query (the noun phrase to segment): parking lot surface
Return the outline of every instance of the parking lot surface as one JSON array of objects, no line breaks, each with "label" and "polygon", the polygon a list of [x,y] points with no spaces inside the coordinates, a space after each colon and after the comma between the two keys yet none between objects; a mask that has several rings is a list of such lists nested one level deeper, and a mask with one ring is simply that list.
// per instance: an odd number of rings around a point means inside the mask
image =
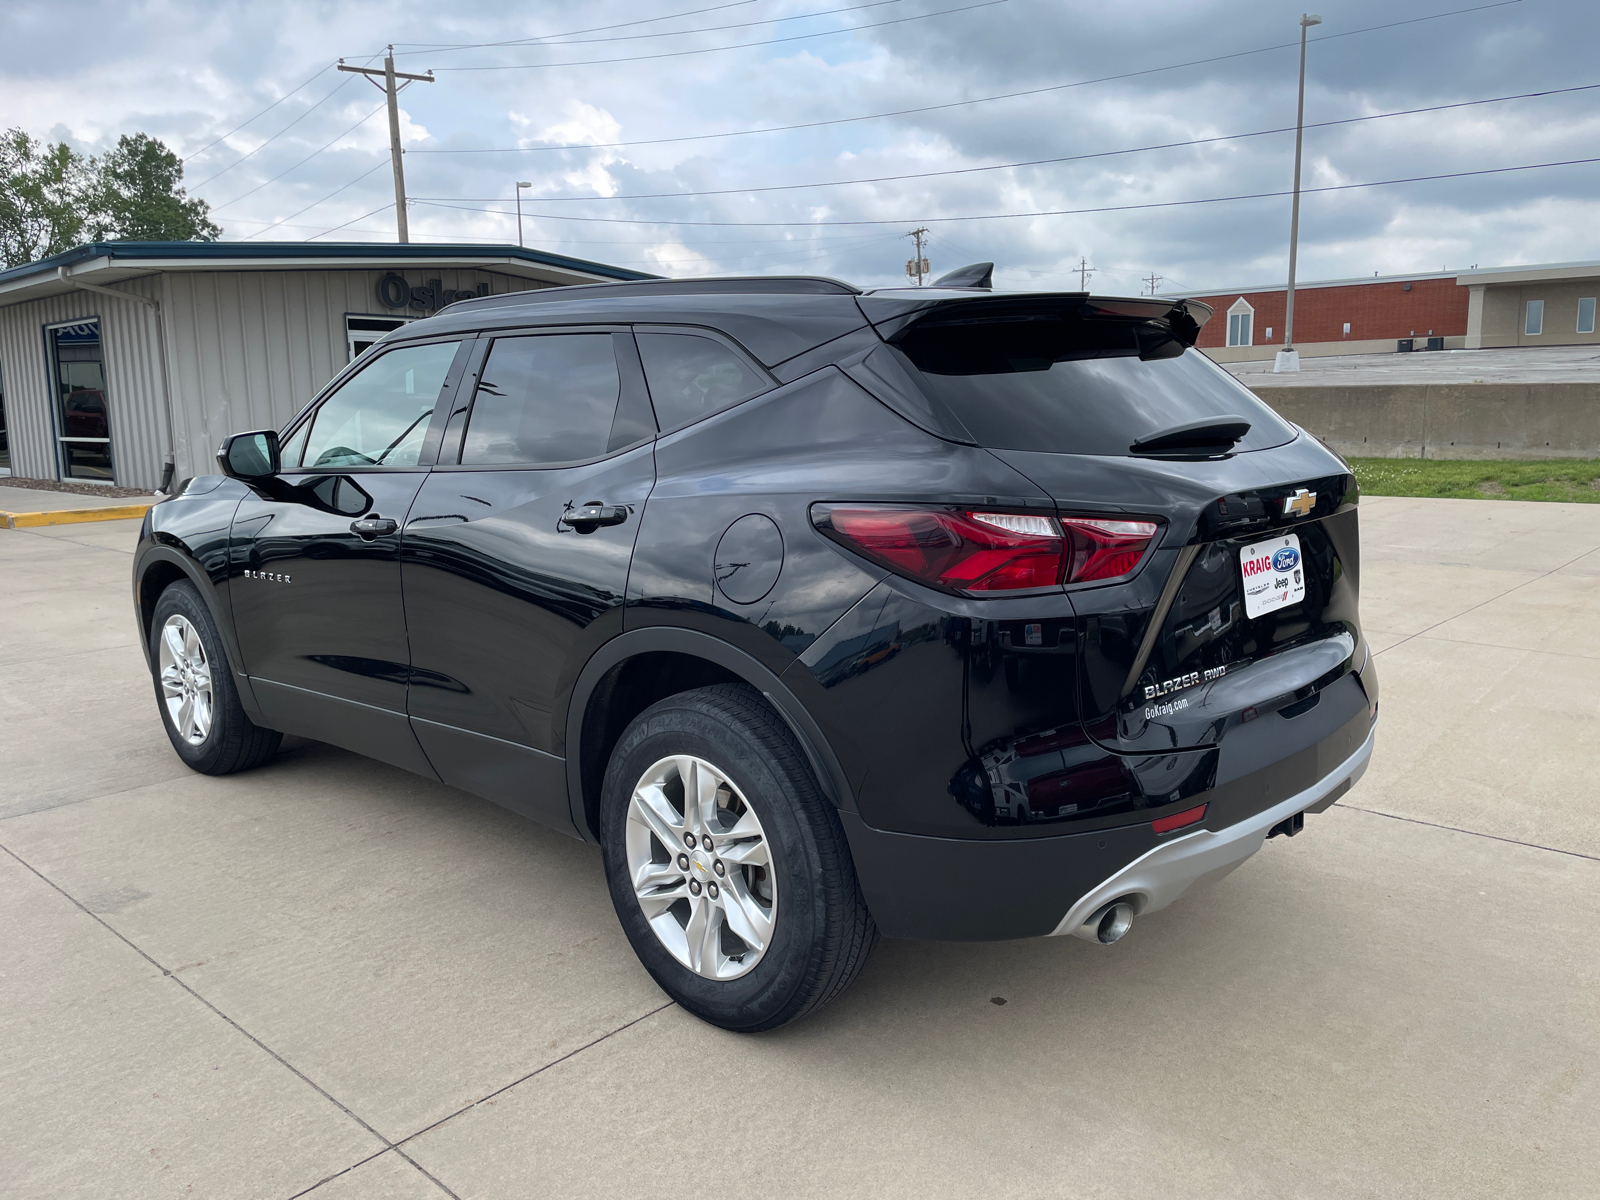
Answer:
[{"label": "parking lot surface", "polygon": [[1067,939],[988,944],[884,942],[856,985],[830,1008],[778,1033],[743,1038],[706,1026],[668,1003],[634,959],[611,909],[594,850],[475,798],[329,747],[295,740],[265,769],[217,780],[187,772],[164,738],[132,622],[128,577],[134,521],[0,532],[0,1193],[22,1197],[564,1197],[569,1196],[1594,1197],[1600,1188],[1600,506],[1368,497],[1363,503],[1363,612],[1383,683],[1378,750],[1366,779],[1296,839],[1276,839],[1223,883],[1142,920],[1113,948]]},{"label": "parking lot surface", "polygon": [[1427,384],[1600,382],[1600,357],[1593,346],[1499,348],[1399,354],[1393,352],[1356,355],[1341,354],[1302,357],[1299,373],[1276,374],[1274,358],[1224,364],[1228,371],[1252,385],[1299,387],[1338,385],[1366,385]]}]

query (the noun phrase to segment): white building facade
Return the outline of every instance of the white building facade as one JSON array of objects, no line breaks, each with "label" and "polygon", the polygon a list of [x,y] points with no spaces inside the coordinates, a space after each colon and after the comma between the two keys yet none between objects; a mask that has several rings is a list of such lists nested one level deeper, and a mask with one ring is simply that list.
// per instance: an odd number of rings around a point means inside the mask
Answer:
[{"label": "white building facade", "polygon": [[281,427],[326,381],[383,333],[462,297],[565,285],[651,278],[639,272],[512,246],[266,243],[120,243],[96,243],[0,273],[0,474],[154,490],[170,472],[175,479],[214,471],[213,454],[222,437],[234,431]]}]

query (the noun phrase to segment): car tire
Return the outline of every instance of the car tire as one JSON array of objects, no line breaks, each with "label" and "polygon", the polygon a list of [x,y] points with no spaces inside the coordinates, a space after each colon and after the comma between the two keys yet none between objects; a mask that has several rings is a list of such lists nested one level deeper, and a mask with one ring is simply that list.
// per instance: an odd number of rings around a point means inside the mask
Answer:
[{"label": "car tire", "polygon": [[155,692],[164,727],[176,753],[192,770],[209,775],[225,775],[259,766],[275,755],[283,734],[256,726],[243,711],[232,671],[207,606],[192,584],[182,580],[167,587],[156,602],[150,629],[150,656]]},{"label": "car tire", "polygon": [[[744,685],[722,684],[670,696],[645,710],[625,729],[608,762],[601,803],[602,849],[610,892],[624,931],[643,964],[662,989],[684,1008],[711,1024],[740,1033],[775,1029],[812,1011],[841,993],[862,969],[877,939],[838,816],[819,788],[794,734],[757,692]],[[696,850],[688,850],[685,835],[696,837]],[[683,800],[692,792],[701,804]]]}]

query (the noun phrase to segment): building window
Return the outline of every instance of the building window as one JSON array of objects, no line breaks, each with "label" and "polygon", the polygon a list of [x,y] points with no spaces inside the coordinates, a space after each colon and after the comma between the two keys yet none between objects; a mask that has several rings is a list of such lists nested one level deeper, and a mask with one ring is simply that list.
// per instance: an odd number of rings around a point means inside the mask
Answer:
[{"label": "building window", "polygon": [[1343,325],[1343,333],[1346,337],[1351,333],[1351,323],[1345,322]]},{"label": "building window", "polygon": [[1534,300],[1526,302],[1525,331],[1525,336],[1540,336],[1542,332],[1544,301],[1540,300]]},{"label": "building window", "polygon": [[388,316],[373,316],[346,314],[345,320],[349,361],[353,361],[385,334],[404,325],[416,318]]},{"label": "building window", "polygon": [[1596,298],[1592,297],[1579,298],[1576,331],[1580,333],[1595,333],[1595,320]]},{"label": "building window", "polygon": [[1253,308],[1241,296],[1228,310],[1227,345],[1231,347],[1242,346],[1249,346],[1253,344]]}]

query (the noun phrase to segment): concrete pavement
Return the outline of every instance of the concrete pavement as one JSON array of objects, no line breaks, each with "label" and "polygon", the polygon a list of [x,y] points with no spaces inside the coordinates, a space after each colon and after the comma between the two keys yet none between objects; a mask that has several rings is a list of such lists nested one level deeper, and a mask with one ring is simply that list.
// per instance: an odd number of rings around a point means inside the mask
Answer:
[{"label": "concrete pavement", "polygon": [[1374,498],[1363,501],[1363,612],[1384,681],[1379,751],[1364,782],[1295,840],[1277,839],[1225,882],[1146,919],[1112,949],[1068,939],[983,945],[885,942],[852,991],[814,1017],[770,1036],[738,1037],[705,1026],[664,1001],[621,937],[592,850],[463,794],[318,744],[292,741],[268,768],[216,781],[187,772],[166,745],[135,639],[126,579],[136,522],[0,532],[0,1077],[0,1191],[21,1196],[685,1196],[735,1190],[759,1196],[1595,1196],[1600,1106],[1600,659],[1600,506]]}]

